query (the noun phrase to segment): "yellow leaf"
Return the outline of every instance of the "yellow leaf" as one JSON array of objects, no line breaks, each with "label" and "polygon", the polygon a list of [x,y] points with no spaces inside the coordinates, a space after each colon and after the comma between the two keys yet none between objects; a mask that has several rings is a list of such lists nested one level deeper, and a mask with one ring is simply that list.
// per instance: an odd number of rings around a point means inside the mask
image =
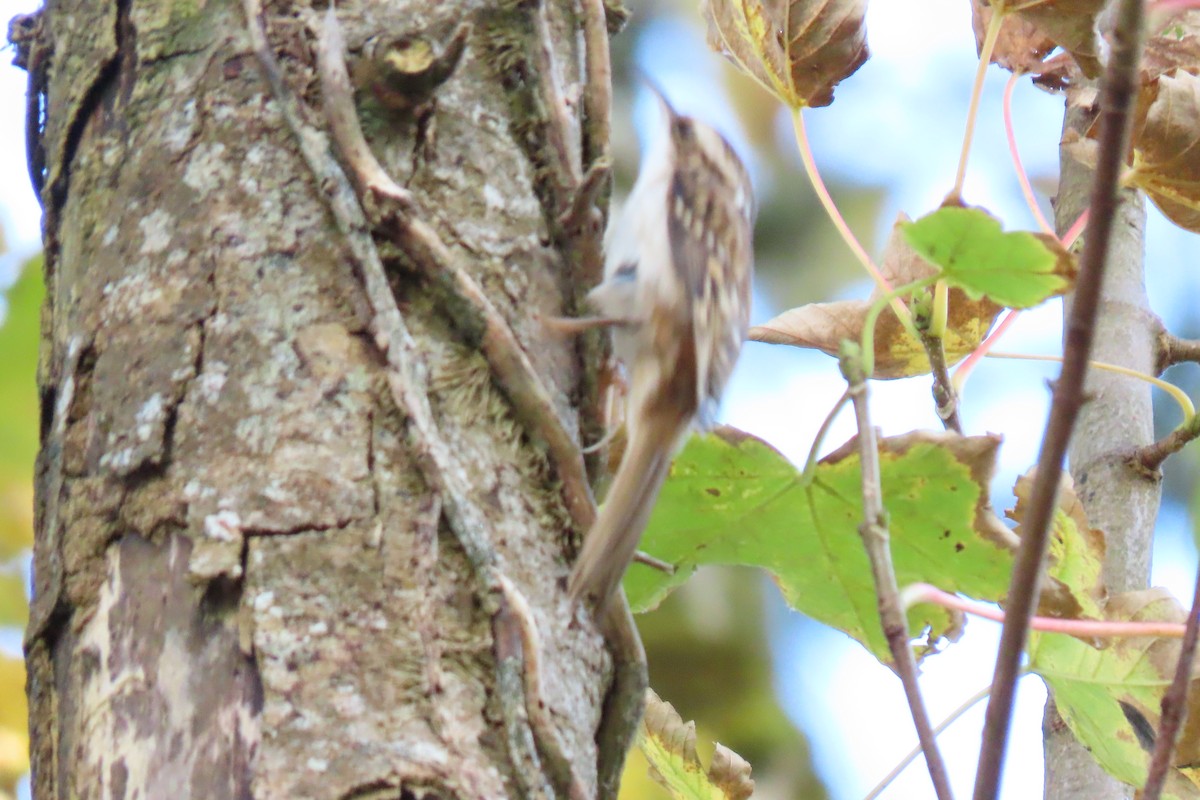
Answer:
[{"label": "yellow leaf", "polygon": [[24,664],[22,659],[0,655],[0,712],[0,792],[14,792],[18,780],[29,771],[29,746]]}]

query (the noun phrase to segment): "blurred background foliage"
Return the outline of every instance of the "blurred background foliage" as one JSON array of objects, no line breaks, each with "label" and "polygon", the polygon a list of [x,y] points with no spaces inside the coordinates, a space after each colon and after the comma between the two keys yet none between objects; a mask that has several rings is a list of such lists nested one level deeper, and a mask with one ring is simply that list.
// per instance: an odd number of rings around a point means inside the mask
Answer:
[{"label": "blurred background foliage", "polygon": [[[19,632],[26,622],[28,610],[25,576],[32,539],[33,515],[33,474],[38,436],[38,407],[35,380],[42,295],[41,260],[38,256],[22,265],[16,282],[4,291],[4,315],[0,330],[0,629],[12,635],[13,642],[19,642]],[[19,653],[0,649],[0,798],[15,796],[17,783],[29,766],[24,664]]]}]

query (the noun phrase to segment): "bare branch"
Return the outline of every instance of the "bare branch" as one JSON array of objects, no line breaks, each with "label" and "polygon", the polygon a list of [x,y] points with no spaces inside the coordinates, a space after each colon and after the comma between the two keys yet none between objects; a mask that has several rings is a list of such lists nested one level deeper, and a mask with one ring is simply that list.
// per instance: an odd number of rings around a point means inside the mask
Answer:
[{"label": "bare branch", "polygon": [[508,578],[501,575],[499,579],[502,596],[501,607],[494,620],[495,638],[499,652],[501,640],[506,641],[506,657],[516,661],[518,657],[516,653],[508,652],[514,631],[520,644],[520,662],[515,670],[524,677],[524,697],[527,716],[540,748],[545,755],[557,783],[564,788],[570,800],[589,800],[588,790],[574,768],[557,727],[550,717],[545,703],[540,662],[540,643],[532,612],[525,598]]},{"label": "bare branch", "polygon": [[1188,362],[1195,362],[1200,363],[1200,340],[1179,338],[1161,329],[1158,339],[1158,352],[1156,360],[1159,375],[1169,367],[1178,364]]},{"label": "bare branch", "polygon": [[527,665],[522,645],[521,623],[515,618],[517,614],[503,589],[505,578],[499,577],[501,592],[497,609],[492,618],[493,641],[496,660],[496,694],[499,700],[514,774],[524,797],[539,800],[556,796],[543,771],[528,714],[529,705],[525,678]]},{"label": "bare branch", "polygon": [[943,337],[931,334],[925,326],[917,325],[918,333],[930,364],[933,378],[932,393],[936,406],[936,413],[946,429],[962,434],[963,430],[958,412],[958,397],[951,381],[946,362]]},{"label": "bare branch", "polygon": [[[626,755],[634,738],[645,707],[645,695],[648,685],[645,652],[625,596],[623,591],[616,593],[600,623],[602,632],[613,654],[613,681],[605,698],[601,724],[596,736],[599,749],[598,782],[598,799],[603,800],[616,800]],[[579,614],[588,613],[580,607]]]},{"label": "bare branch", "polygon": [[939,800],[953,800],[947,774],[918,684],[916,663],[910,646],[906,615],[901,600],[890,551],[890,536],[883,502],[876,433],[870,422],[866,376],[858,346],[846,344],[840,360],[841,370],[847,381],[857,420],[862,482],[862,497],[864,520],[859,529],[870,562],[876,590],[881,624],[894,660],[894,667],[901,680],[935,791]]},{"label": "bare branch", "polygon": [[582,0],[584,42],[586,62],[586,80],[584,89],[583,162],[589,170],[596,165],[607,163],[611,122],[611,69],[608,34],[605,9],[603,0]]},{"label": "bare branch", "polygon": [[1007,599],[1005,621],[987,710],[974,791],[974,800],[992,800],[998,794],[1000,773],[1006,750],[1016,684],[1030,620],[1040,594],[1040,578],[1066,451],[1084,395],[1083,390],[1116,211],[1120,173],[1129,135],[1130,113],[1142,43],[1143,13],[1142,0],[1121,0],[1101,97],[1100,154],[1092,186],[1090,219],[1074,298],[1065,333],[1063,368],[1053,392],[1053,401],[1040,452],[1036,476]]},{"label": "bare branch", "polygon": [[1140,796],[1144,800],[1158,800],[1166,781],[1172,756],[1187,709],[1187,697],[1200,629],[1200,573],[1198,571],[1191,609],[1188,616],[1180,654],[1173,679],[1161,703],[1162,715],[1146,782]]},{"label": "bare branch", "polygon": [[1200,436],[1200,415],[1194,415],[1191,419],[1182,424],[1165,437],[1147,446],[1138,448],[1126,460],[1134,469],[1156,478],[1161,478],[1160,469],[1167,458],[1183,449],[1186,445]]},{"label": "bare branch", "polygon": [[541,0],[534,13],[534,26],[536,33],[533,54],[539,93],[549,122],[545,132],[547,141],[555,158],[555,169],[562,188],[573,193],[579,185],[582,173],[579,150],[575,145],[571,115],[563,98],[559,72],[554,58],[553,37],[547,16],[547,2]]}]

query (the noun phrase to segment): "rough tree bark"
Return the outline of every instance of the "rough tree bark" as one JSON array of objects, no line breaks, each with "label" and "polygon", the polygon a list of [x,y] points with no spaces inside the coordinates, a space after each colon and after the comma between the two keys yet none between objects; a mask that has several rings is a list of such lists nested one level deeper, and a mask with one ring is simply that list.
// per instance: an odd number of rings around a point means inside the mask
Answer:
[{"label": "rough tree bark", "polygon": [[[1093,369],[1086,385],[1089,398],[1080,413],[1068,455],[1071,475],[1091,525],[1106,532],[1104,579],[1110,595],[1146,588],[1150,575],[1151,542],[1161,498],[1160,480],[1132,469],[1125,461],[1130,450],[1153,442],[1153,414],[1150,389],[1145,383]],[[1149,306],[1144,283],[1144,203],[1136,190],[1123,191],[1116,218],[1093,347],[1093,360],[1124,366],[1146,374],[1156,374],[1158,321]],[[1050,702],[1044,720],[1047,799],[1087,798],[1121,800],[1132,797],[1133,789],[1108,775],[1070,732]],[[1061,177],[1055,204],[1056,223],[1060,234],[1066,231],[1088,207],[1092,172],[1064,151],[1061,160]],[[1092,118],[1085,109],[1070,108],[1064,126],[1064,142],[1079,134]]]},{"label": "rough tree bark", "polygon": [[[470,492],[450,498],[431,490],[424,442],[399,404],[364,289],[327,201],[334,189],[314,178],[251,49],[246,14],[238,1],[54,0],[28,24],[31,73],[47,104],[40,146],[30,148],[44,206],[47,292],[39,373],[44,443],[38,463],[35,592],[27,641],[35,797],[270,798],[590,796],[598,780],[611,790],[612,758],[598,771],[597,734],[613,662],[597,629],[564,602],[565,557],[580,526],[564,504],[561,475],[478,349],[480,338],[448,289],[401,247],[380,244],[392,289],[421,358],[434,420]],[[601,3],[393,0],[337,4],[354,64],[373,37],[398,36],[400,55],[420,59],[468,21],[465,55],[428,104],[395,113],[360,95],[366,131],[384,167],[412,193],[418,213],[512,329],[567,431],[592,426],[590,379],[574,342],[546,337],[537,317],[571,312],[595,262],[559,221],[586,168],[604,154],[585,112],[586,30]],[[318,11],[303,3],[272,3],[265,12],[267,37],[304,109],[320,109],[313,51]],[[451,503],[485,520],[483,562],[526,600],[537,642],[495,636],[498,601],[443,511]],[[525,665],[524,685],[497,687],[501,661]],[[319,113],[302,120],[310,134],[326,126]]]}]

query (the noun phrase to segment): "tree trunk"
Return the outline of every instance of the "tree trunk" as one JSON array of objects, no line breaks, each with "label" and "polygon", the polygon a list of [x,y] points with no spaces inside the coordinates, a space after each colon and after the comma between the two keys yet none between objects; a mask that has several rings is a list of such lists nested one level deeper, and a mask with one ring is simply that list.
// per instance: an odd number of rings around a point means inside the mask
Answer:
[{"label": "tree trunk", "polygon": [[[1069,451],[1070,473],[1091,525],[1105,532],[1107,547],[1103,579],[1110,595],[1146,588],[1150,573],[1151,542],[1161,497],[1160,481],[1129,468],[1124,455],[1153,441],[1151,392],[1147,384],[1100,370],[1089,370],[1087,385],[1088,400],[1081,410]],[[1092,351],[1092,360],[1124,366],[1145,374],[1156,374],[1157,320],[1150,309],[1144,286],[1144,204],[1136,190],[1126,190],[1120,195]],[[1071,733],[1050,702],[1044,720],[1047,800],[1088,797],[1097,800],[1123,800],[1132,796],[1133,789],[1108,775]],[[1060,187],[1054,204],[1059,234],[1069,229],[1090,204],[1091,171],[1064,152],[1061,159]],[[1074,107],[1067,114],[1063,136],[1080,135],[1091,119],[1085,111]]]},{"label": "tree trunk", "polygon": [[[47,55],[44,189],[47,298],[39,376],[43,404],[33,607],[27,641],[35,797],[380,798],[592,795],[598,779],[611,789],[612,755],[597,777],[597,733],[613,662],[597,629],[565,600],[566,555],[580,530],[564,505],[560,475],[478,350],[479,334],[405,248],[381,245],[388,278],[427,378],[433,418],[469,493],[436,492],[425,466],[429,445],[400,403],[354,258],[329,209],[330,184],[315,179],[251,48],[246,15],[237,1],[50,0],[35,45]],[[558,222],[564,191],[543,164],[545,121],[535,88],[551,80],[563,97],[577,97],[584,80],[584,12],[573,3],[394,1],[337,4],[354,65],[369,37],[420,34],[438,51],[462,21],[472,22],[463,59],[431,98],[396,112],[359,93],[364,125],[380,162],[413,196],[418,212],[511,328],[567,430],[575,432],[592,384],[573,341],[545,336],[538,318],[573,310],[586,271]],[[317,102],[314,9],[272,4],[265,29],[289,85],[306,104]],[[478,574],[486,567],[528,604],[520,643],[497,636],[498,601]],[[599,154],[588,152],[582,102],[557,108],[576,177]],[[467,550],[449,519],[467,507],[484,522],[482,553]],[[504,664],[516,658],[525,681],[501,686]]]}]

